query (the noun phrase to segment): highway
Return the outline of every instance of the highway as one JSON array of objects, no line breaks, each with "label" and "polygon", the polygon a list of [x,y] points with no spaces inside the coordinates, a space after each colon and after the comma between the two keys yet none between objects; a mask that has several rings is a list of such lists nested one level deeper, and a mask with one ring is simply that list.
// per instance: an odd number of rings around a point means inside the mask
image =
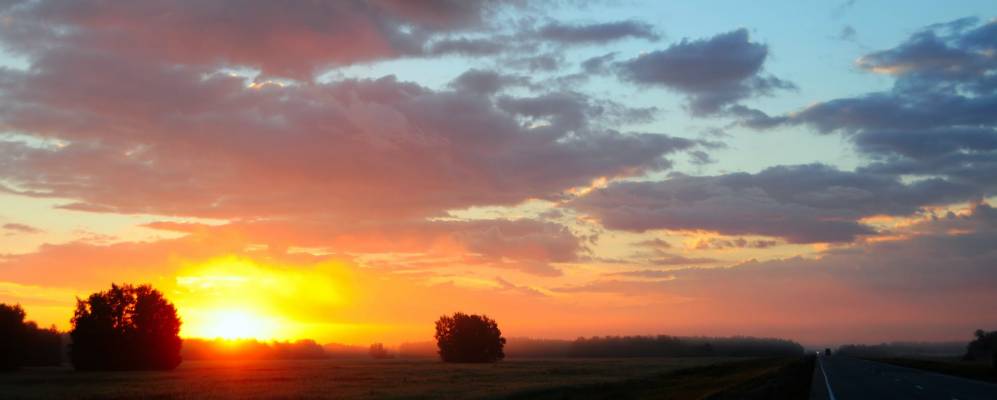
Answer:
[{"label": "highway", "polygon": [[853,400],[876,399],[906,399],[917,400],[921,399],[944,400],[997,400],[997,385],[880,363],[841,356],[821,357],[817,361],[812,385],[811,400]]}]

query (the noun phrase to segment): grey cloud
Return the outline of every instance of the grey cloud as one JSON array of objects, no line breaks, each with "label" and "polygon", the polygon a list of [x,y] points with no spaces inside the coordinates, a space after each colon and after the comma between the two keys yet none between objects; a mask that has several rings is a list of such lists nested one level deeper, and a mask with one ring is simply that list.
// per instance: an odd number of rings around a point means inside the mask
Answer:
[{"label": "grey cloud", "polygon": [[608,72],[612,62],[616,59],[618,53],[614,52],[610,52],[601,56],[597,56],[586,59],[581,64],[582,70],[587,74],[600,74]]},{"label": "grey cloud", "polygon": [[772,167],[756,174],[740,173],[707,177],[676,176],[668,180],[653,182],[619,182],[571,201],[570,206],[596,217],[606,228],[640,232],[659,229],[672,230],[707,230],[729,235],[757,235],[778,237],[792,243],[831,242],[849,242],[860,236],[876,233],[873,229],[859,222],[861,218],[874,215],[909,215],[919,212],[923,206],[946,203],[979,195],[973,187],[932,178],[907,185],[892,177],[865,173],[841,171],[827,166],[809,165]]},{"label": "grey cloud", "polygon": [[636,21],[618,21],[614,22],[589,24],[565,24],[553,22],[539,28],[537,34],[540,38],[565,44],[601,44],[630,37],[655,41],[660,38],[651,25]]},{"label": "grey cloud", "polygon": [[[33,63],[28,71],[0,70],[0,127],[29,136],[40,135],[65,141],[65,147],[32,147],[16,141],[0,141],[0,174],[12,190],[71,200],[73,208],[111,212],[209,216],[307,215],[318,212],[340,215],[439,215],[443,210],[488,204],[514,204],[529,198],[560,198],[565,190],[601,177],[629,176],[669,167],[663,156],[700,145],[693,141],[656,134],[622,133],[601,126],[616,113],[601,102],[578,94],[492,99],[464,86],[441,92],[390,77],[374,80],[351,80],[303,85],[246,87],[246,80],[224,74],[205,74],[202,69],[157,64],[152,60],[122,58],[83,48],[56,48]],[[550,126],[532,126],[523,120],[528,118],[554,120]]]},{"label": "grey cloud", "polygon": [[475,39],[463,38],[446,38],[434,42],[427,45],[426,52],[427,55],[445,55],[454,54],[466,56],[485,56],[498,54],[507,50],[507,44],[493,38],[479,38]]},{"label": "grey cloud", "polygon": [[745,28],[717,35],[711,38],[691,41],[686,39],[663,50],[653,52],[617,64],[622,79],[638,84],[663,86],[686,94],[689,98],[691,111],[696,115],[703,115],[717,113],[727,106],[749,97],[769,94],[775,90],[795,88],[793,84],[773,76],[765,76],[761,74],[768,52],[768,46],[750,41]]},{"label": "grey cloud", "polygon": [[[485,30],[495,12],[511,5],[484,1],[440,1],[415,3],[394,0],[315,2],[304,2],[287,5],[258,0],[210,2],[199,1],[151,2],[119,4],[87,0],[68,2],[42,0],[7,9],[5,18],[9,22],[3,38],[7,45],[24,54],[33,55],[56,46],[82,47],[168,63],[209,67],[242,66],[261,69],[264,75],[308,79],[325,68],[422,54],[427,43],[440,36],[447,36],[467,30]],[[448,51],[483,51],[481,44],[457,42],[449,44]]]},{"label": "grey cloud", "polygon": [[514,86],[526,86],[530,85],[529,78],[523,76],[502,74],[495,71],[472,69],[463,73],[451,82],[449,85],[459,91],[465,91],[471,93],[478,93],[487,95],[496,93],[507,87]]},{"label": "grey cloud", "polygon": [[992,57],[997,50],[997,20],[981,24],[976,18],[965,18],[956,21],[928,26],[893,48],[870,53],[856,61],[859,67],[870,72],[894,76],[896,80],[892,90],[824,101],[788,115],[770,116],[755,109],[731,107],[732,113],[740,118],[743,125],[759,129],[767,129],[782,125],[810,125],[823,134],[839,133],[851,140],[859,152],[872,161],[859,171],[882,174],[942,177],[962,185],[974,185],[979,195],[992,195],[997,189],[997,147],[997,58]]}]

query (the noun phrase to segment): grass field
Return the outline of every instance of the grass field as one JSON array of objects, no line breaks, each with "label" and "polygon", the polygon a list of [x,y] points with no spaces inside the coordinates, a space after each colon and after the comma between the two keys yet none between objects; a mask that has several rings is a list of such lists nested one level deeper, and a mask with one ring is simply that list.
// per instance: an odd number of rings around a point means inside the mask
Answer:
[{"label": "grass field", "polygon": [[[661,393],[672,392],[667,398],[699,398],[762,376],[785,364],[785,360],[742,360],[731,363],[724,359],[696,358],[670,358],[666,359],[602,359],[508,360],[494,364],[464,365],[446,364],[433,360],[325,360],[224,362],[218,361],[196,361],[183,363],[177,370],[166,372],[75,372],[67,368],[51,369],[30,369],[0,376],[0,398],[219,398],[497,398],[509,397],[526,398],[572,398],[571,393],[600,393],[587,389],[594,386],[621,392],[652,389]],[[662,386],[677,385],[670,389]]]}]

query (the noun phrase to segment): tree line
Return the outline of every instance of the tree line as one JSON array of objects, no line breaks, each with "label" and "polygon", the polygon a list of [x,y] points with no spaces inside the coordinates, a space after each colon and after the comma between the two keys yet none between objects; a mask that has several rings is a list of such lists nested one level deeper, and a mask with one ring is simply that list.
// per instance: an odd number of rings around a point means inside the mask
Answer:
[{"label": "tree line", "polygon": [[[761,338],[737,336],[733,337],[684,337],[663,335],[607,336],[582,337],[572,340],[538,339],[518,337],[508,338],[504,352],[508,357],[525,358],[621,358],[644,357],[763,357],[796,356],[802,355],[805,351],[802,345],[793,341],[774,338]],[[399,355],[403,357],[426,357],[435,355],[436,347],[433,342],[411,342],[402,344],[399,348]]]},{"label": "tree line", "polygon": [[23,366],[49,366],[61,364],[63,356],[63,341],[62,336],[54,327],[46,329],[39,328],[35,322],[25,320],[25,313],[21,305],[11,305],[0,303],[0,370],[5,371],[13,370]]},{"label": "tree line", "polygon": [[[84,299],[78,298],[67,338],[54,328],[44,329],[25,319],[24,310],[18,305],[0,304],[0,370],[12,370],[22,366],[60,365],[65,357],[77,370],[169,370],[177,367],[183,359],[213,359],[230,357],[264,359],[323,358],[332,354],[367,355],[379,359],[396,357],[380,343],[373,344],[367,351],[355,346],[321,346],[311,340],[265,343],[252,340],[235,342],[219,340],[187,339],[185,344],[179,336],[181,321],[174,306],[157,290],[148,285],[137,286],[112,284],[109,290],[94,293]],[[799,343],[788,340],[771,338],[735,337],[622,336],[582,337],[572,340],[557,340],[516,338],[506,341],[495,320],[485,316],[458,312],[442,316],[435,322],[435,342],[402,344],[397,356],[436,356],[446,362],[494,362],[504,359],[508,353],[516,357],[755,357],[798,356],[805,352]],[[975,339],[966,348],[965,359],[997,361],[997,332],[975,332]],[[924,348],[928,345],[884,344],[876,346],[849,345],[838,348],[841,355],[882,355],[910,348]]]},{"label": "tree line", "polygon": [[959,356],[964,360],[969,361],[988,362],[997,370],[997,331],[988,332],[983,330],[976,330],[974,334],[974,339],[968,343],[964,342],[923,343],[907,342],[884,343],[876,345],[858,345],[854,344],[844,345],[838,348],[837,354],[855,357],[878,358],[924,356],[946,357]]}]

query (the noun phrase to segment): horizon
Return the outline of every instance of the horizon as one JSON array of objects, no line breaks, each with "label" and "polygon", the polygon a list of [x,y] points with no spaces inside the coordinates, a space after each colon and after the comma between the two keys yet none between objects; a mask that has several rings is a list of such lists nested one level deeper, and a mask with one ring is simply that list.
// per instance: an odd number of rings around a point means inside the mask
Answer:
[{"label": "horizon", "polygon": [[98,2],[0,1],[0,303],[20,304],[37,325],[68,332],[76,300],[118,284],[151,284],[178,309],[182,338],[314,341],[361,346],[431,341],[434,319],[457,311],[494,317],[505,337],[573,340],[578,337],[647,335],[782,338],[810,347],[899,342],[969,342],[977,329],[997,329],[997,127],[997,6],[993,1],[934,2],[842,1],[817,5],[781,0],[765,6],[718,0],[702,6],[661,2],[442,2],[418,6],[389,0],[279,5],[247,1],[237,13],[204,3],[141,2],[119,7]]}]

